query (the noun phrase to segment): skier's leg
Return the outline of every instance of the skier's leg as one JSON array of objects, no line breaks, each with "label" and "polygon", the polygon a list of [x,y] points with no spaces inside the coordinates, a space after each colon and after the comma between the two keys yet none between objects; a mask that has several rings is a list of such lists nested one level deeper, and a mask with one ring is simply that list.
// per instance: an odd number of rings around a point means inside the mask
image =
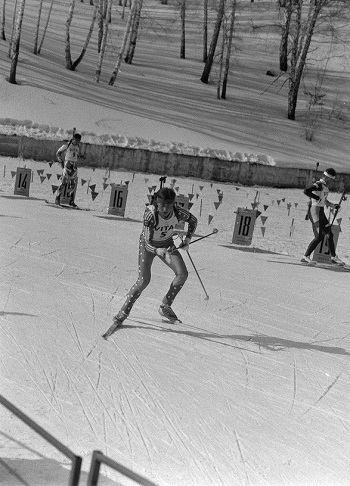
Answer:
[{"label": "skier's leg", "polygon": [[162,301],[165,305],[171,306],[178,293],[179,293],[187,279],[188,273],[186,266],[181,254],[177,249],[171,255],[171,263],[167,263],[164,259],[163,261],[173,270],[175,274],[175,278],[173,280],[167,293],[164,297]]},{"label": "skier's leg", "polygon": [[309,257],[316,248],[323,238],[323,234],[321,230],[320,229],[320,222],[321,212],[322,214],[321,208],[317,207],[311,207],[310,214],[310,221],[311,221],[315,236],[308,246],[306,251],[305,254],[306,257]]},{"label": "skier's leg", "polygon": [[56,193],[55,203],[58,204],[60,204],[60,200],[62,192],[64,187],[67,183],[67,178],[64,173],[63,173],[61,177],[59,186]]},{"label": "skier's leg", "polygon": [[117,316],[119,315],[125,319],[129,314],[135,302],[139,297],[143,291],[148,285],[151,279],[151,268],[153,260],[156,255],[148,251],[145,247],[144,239],[140,238],[139,250],[138,269],[138,278],[135,284],[131,288],[128,293],[125,301],[120,311]]}]

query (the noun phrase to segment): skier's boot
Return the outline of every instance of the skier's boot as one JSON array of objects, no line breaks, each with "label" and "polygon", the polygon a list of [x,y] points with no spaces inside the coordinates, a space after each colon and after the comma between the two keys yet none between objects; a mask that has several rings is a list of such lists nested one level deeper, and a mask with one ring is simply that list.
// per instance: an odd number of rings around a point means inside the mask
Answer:
[{"label": "skier's boot", "polygon": [[60,196],[57,196],[55,199],[55,204],[60,206],[61,205],[60,202]]},{"label": "skier's boot", "polygon": [[70,207],[72,207],[74,209],[78,209],[78,207],[75,203],[74,200],[70,200],[70,204],[69,202]]},{"label": "skier's boot", "polygon": [[159,310],[159,314],[164,318],[169,321],[173,323],[177,321],[180,322],[182,321],[180,321],[175,313],[169,305],[162,303],[160,306]]},{"label": "skier's boot", "polygon": [[310,256],[308,256],[304,255],[301,259],[302,264],[303,263],[306,263],[310,265],[315,265],[316,263],[315,261],[311,260]]},{"label": "skier's boot", "polygon": [[331,261],[334,265],[335,264],[342,266],[345,265],[345,261],[344,263],[338,256],[333,256],[335,257],[331,257]]},{"label": "skier's boot", "polygon": [[123,322],[128,316],[125,312],[121,311],[118,314],[113,317],[113,323],[107,331],[101,336],[105,339],[106,339],[114,333],[117,329],[117,328],[121,326]]}]

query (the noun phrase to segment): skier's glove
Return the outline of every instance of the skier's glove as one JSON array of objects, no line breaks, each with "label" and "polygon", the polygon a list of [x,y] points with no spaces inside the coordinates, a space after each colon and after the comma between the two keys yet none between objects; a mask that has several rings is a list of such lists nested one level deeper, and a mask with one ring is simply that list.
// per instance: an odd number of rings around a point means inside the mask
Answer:
[{"label": "skier's glove", "polygon": [[164,259],[165,259],[166,262],[170,264],[171,262],[171,256],[167,248],[157,248],[156,250],[156,254],[160,257]]},{"label": "skier's glove", "polygon": [[189,249],[189,246],[191,239],[192,238],[186,237],[183,241],[181,245],[180,244],[179,249],[186,251],[190,250]]}]

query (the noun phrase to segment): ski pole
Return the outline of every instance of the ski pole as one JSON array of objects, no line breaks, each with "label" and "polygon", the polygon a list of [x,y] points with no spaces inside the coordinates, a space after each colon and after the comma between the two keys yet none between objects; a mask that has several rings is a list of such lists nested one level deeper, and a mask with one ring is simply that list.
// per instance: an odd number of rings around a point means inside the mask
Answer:
[{"label": "ski pole", "polygon": [[206,295],[205,300],[208,300],[209,298],[209,296],[205,288],[200,276],[192,259],[188,250],[187,249],[187,253],[193,267],[200,282],[205,294]]},{"label": "ski pole", "polygon": [[336,217],[337,217],[338,212],[339,212],[342,201],[345,201],[346,199],[345,195],[345,191],[343,191],[340,198],[339,202],[337,206],[338,206],[334,214],[333,219],[330,225],[330,228],[332,228],[334,222]]},{"label": "ski pole", "polygon": [[212,232],[204,236],[200,237],[193,241],[192,241],[189,243],[190,245],[197,242],[214,234],[217,234],[218,233],[218,229],[214,228]]}]

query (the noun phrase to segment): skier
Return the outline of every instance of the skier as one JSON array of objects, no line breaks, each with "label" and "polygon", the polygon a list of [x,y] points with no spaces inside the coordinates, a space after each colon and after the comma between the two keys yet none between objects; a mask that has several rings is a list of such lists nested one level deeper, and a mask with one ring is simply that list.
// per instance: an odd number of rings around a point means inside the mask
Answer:
[{"label": "skier", "polygon": [[335,179],[336,175],[336,171],[332,168],[328,168],[323,175],[324,177],[314,183],[309,187],[304,190],[304,194],[312,200],[310,211],[310,220],[315,230],[315,237],[310,243],[304,255],[301,259],[302,262],[312,264],[313,262],[310,257],[312,253],[323,239],[325,235],[327,235],[328,241],[328,245],[331,255],[331,262],[340,265],[344,265],[344,262],[336,255],[333,234],[331,229],[331,225],[326,216],[324,211],[324,207],[330,207],[335,210],[339,209],[339,204],[331,203],[328,199],[329,190],[328,185],[329,181]]},{"label": "skier", "polygon": [[175,248],[173,237],[176,233],[176,226],[179,221],[183,221],[188,224],[186,236],[179,248],[186,251],[197,226],[197,220],[193,214],[183,208],[175,206],[176,195],[174,190],[163,186],[155,195],[154,203],[147,207],[144,214],[142,230],[139,241],[138,279],[131,288],[121,309],[113,320],[113,324],[103,336],[106,340],[128,316],[135,302],[149,283],[151,279],[151,268],[154,258],[157,256],[174,271],[175,276],[168,291],[161,302],[159,310],[159,314],[171,322],[178,321],[177,317],[171,306],[176,296],[183,286],[188,276],[187,268],[179,251]]},{"label": "skier", "polygon": [[[77,162],[80,155],[80,147],[81,135],[78,133],[74,133],[73,137],[68,143],[61,146],[57,151],[57,158],[62,167],[63,171],[59,186],[56,193],[55,204],[60,205],[60,199],[65,185],[69,186],[67,194],[71,195],[69,205],[75,209],[79,207],[75,203],[75,191],[77,184]],[[64,161],[63,158],[63,153],[64,155]]]}]

